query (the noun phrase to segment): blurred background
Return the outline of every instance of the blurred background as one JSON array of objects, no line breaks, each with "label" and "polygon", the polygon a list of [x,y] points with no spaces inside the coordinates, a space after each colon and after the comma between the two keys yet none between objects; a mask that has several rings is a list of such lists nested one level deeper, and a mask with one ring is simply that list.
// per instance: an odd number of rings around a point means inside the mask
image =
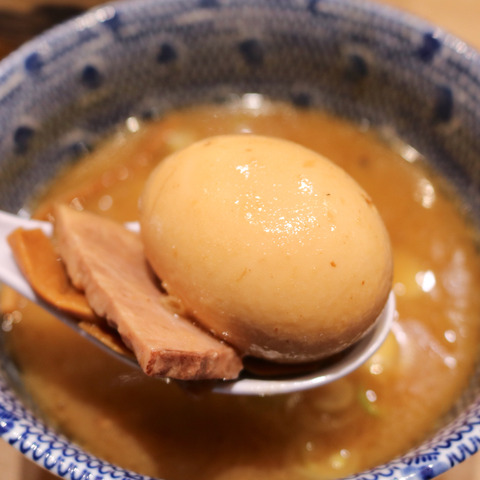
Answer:
[{"label": "blurred background", "polygon": [[[0,59],[5,56],[30,38],[40,33],[55,24],[63,21],[81,12],[86,9],[102,3],[98,0],[0,0]],[[377,2],[391,5],[405,11],[411,12],[454,34],[474,47],[480,50],[480,0],[377,0]],[[0,480],[56,480],[53,476],[23,458],[16,450],[0,441]],[[480,480],[480,454],[477,455],[437,479],[442,480]]]}]

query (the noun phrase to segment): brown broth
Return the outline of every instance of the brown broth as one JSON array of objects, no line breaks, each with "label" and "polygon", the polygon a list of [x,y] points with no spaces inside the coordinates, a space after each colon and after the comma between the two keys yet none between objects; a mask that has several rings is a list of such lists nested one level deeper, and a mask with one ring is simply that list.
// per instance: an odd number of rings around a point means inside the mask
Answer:
[{"label": "brown broth", "polygon": [[146,125],[139,125],[136,119],[128,119],[128,127],[75,166],[58,177],[38,204],[36,216],[48,217],[52,203],[62,201],[124,221],[137,219],[137,201],[145,180],[159,158],[193,141],[213,134],[247,132],[288,138],[318,151],[344,167],[371,195],[386,223],[394,249],[395,270],[394,289],[397,295],[398,316],[392,333],[377,354],[356,372],[330,385],[302,393],[262,398],[232,397],[206,393],[195,395],[181,389],[178,385],[150,379],[112,359],[53,318],[4,289],[3,306],[17,311],[8,340],[28,389],[44,416],[73,440],[99,456],[134,471],[171,480],[270,479],[326,479],[344,476],[389,460],[421,441],[455,402],[472,372],[479,338],[480,298],[480,265],[473,234],[444,183],[435,177],[420,161],[408,162],[374,133],[321,113],[266,102],[253,110],[241,105],[207,106],[176,112]]}]

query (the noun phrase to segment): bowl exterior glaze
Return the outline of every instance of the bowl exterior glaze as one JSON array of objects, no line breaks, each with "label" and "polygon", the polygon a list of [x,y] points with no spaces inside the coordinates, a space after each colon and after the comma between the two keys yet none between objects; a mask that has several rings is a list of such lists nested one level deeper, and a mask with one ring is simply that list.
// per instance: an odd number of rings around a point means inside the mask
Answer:
[{"label": "bowl exterior glaze", "polygon": [[[372,125],[392,128],[402,139],[424,154],[456,187],[475,221],[480,221],[480,56],[458,39],[429,24],[386,7],[355,0],[140,0],[104,5],[55,28],[27,44],[0,63],[0,209],[17,212],[58,169],[92,148],[96,142],[129,117],[153,118],[173,108],[200,102],[220,101],[249,92],[287,101],[303,108],[321,108],[353,120],[367,120]],[[18,450],[59,477],[74,480],[148,479],[95,458],[53,431],[26,408],[11,386],[13,374],[5,357],[0,382],[0,435]],[[478,451],[480,443],[480,398],[474,381],[448,417],[444,427],[423,444],[395,461],[349,478],[360,480],[423,480],[437,476]]]}]

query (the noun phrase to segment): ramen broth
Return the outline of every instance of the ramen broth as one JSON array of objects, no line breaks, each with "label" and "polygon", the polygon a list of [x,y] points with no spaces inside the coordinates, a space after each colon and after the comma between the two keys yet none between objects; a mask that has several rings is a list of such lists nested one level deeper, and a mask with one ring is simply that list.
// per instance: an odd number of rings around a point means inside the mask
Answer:
[{"label": "ramen broth", "polygon": [[480,288],[480,265],[473,232],[445,184],[424,166],[423,160],[399,153],[372,131],[321,113],[265,102],[254,108],[241,104],[205,106],[181,110],[144,125],[133,117],[127,120],[126,127],[56,179],[39,201],[35,209],[36,217],[49,218],[53,203],[60,201],[122,221],[137,219],[137,202],[145,180],[159,158],[204,137],[224,133],[253,133],[282,137],[314,149],[346,169],[369,193],[382,215],[393,244],[395,268],[394,281],[398,312],[392,332],[375,356],[349,376],[323,387],[300,393],[268,397],[239,397],[188,391],[177,384],[152,379],[110,357],[52,317],[5,288],[3,292],[4,325],[9,346],[23,376],[25,385],[43,417],[77,443],[104,459],[140,473],[171,480],[270,479],[330,479],[350,474],[392,459],[422,440],[437,424],[459,396],[473,370],[479,338]]}]

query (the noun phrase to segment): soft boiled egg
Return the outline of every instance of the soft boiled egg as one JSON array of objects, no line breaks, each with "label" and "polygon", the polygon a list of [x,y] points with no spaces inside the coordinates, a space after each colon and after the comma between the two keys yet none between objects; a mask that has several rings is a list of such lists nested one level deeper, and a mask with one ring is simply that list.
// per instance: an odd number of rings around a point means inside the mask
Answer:
[{"label": "soft boiled egg", "polygon": [[355,343],[372,327],[386,302],[392,284],[392,253],[387,231],[375,206],[367,193],[342,169],[317,153],[297,144],[281,139],[252,135],[225,135],[204,139],[162,160],[149,178],[141,200],[141,227],[146,257],[168,293],[178,298],[196,322],[245,354],[278,362],[293,363],[313,361],[336,353]]}]

